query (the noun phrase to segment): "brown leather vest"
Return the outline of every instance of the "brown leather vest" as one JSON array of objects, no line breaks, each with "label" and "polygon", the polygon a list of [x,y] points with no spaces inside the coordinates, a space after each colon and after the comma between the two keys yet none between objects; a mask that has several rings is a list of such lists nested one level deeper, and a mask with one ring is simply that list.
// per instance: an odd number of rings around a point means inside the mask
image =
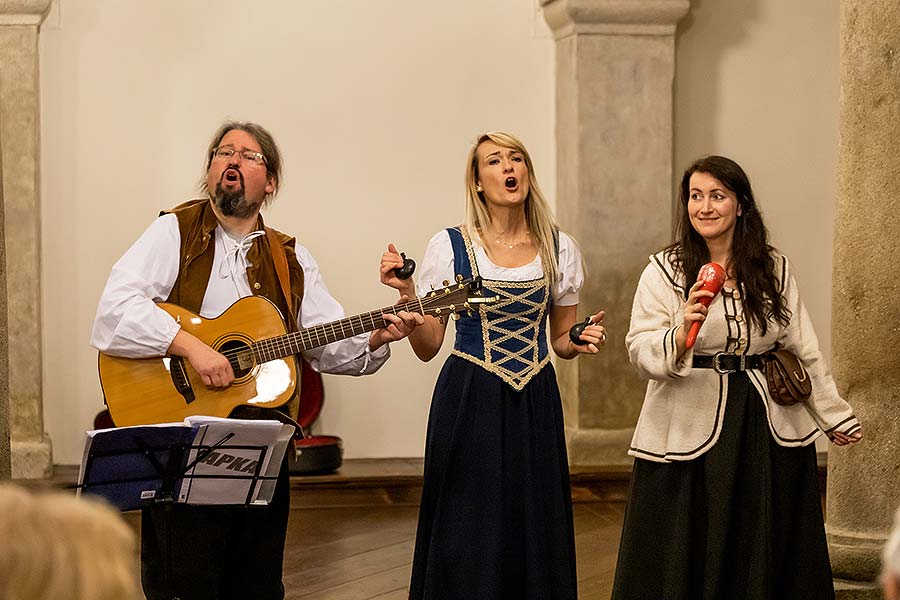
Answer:
[{"label": "brown leather vest", "polygon": [[[211,273],[215,250],[214,235],[218,222],[208,199],[195,199],[182,204],[169,211],[162,211],[160,215],[171,213],[177,216],[181,238],[179,274],[167,301],[184,307],[196,313],[200,311]],[[297,331],[296,319],[288,316],[287,305],[281,291],[267,237],[262,236],[253,240],[247,255],[248,266],[247,274],[250,287],[255,295],[261,295],[274,302],[284,316],[288,331]],[[302,269],[296,259],[295,239],[280,232],[274,231],[283,246],[288,263],[293,307],[298,313],[303,294],[304,278]],[[261,215],[256,229],[265,230]]]}]

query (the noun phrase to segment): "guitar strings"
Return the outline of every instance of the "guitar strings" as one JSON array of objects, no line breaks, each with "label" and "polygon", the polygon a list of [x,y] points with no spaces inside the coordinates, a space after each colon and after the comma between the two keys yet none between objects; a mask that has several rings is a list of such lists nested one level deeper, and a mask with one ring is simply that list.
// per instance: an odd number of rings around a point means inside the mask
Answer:
[{"label": "guitar strings", "polygon": [[[374,323],[375,316],[387,313],[396,314],[397,309],[426,314],[428,311],[418,311],[414,309],[432,305],[454,294],[442,294],[429,295],[401,305],[394,305],[377,310],[332,322],[313,326],[280,336],[255,341],[248,345],[240,348],[226,350],[221,353],[227,358],[234,369],[239,366],[236,362],[239,356],[249,353],[257,353],[265,346],[272,346],[266,349],[274,349],[279,346],[283,348],[288,344],[299,338],[302,344],[304,334],[308,337],[309,343],[313,343],[313,335],[315,335],[315,344],[324,345],[353,336],[338,337],[331,341],[327,341],[323,344],[318,344],[320,337],[328,338],[328,334],[324,330],[330,327],[334,336],[336,326],[340,329],[341,335],[345,333],[343,323],[347,323],[353,332],[353,326],[352,320],[358,320],[363,325],[363,319],[367,318]],[[317,333],[313,334],[312,330],[323,330],[322,336]],[[360,331],[364,333],[379,328],[375,327],[374,329]]]}]

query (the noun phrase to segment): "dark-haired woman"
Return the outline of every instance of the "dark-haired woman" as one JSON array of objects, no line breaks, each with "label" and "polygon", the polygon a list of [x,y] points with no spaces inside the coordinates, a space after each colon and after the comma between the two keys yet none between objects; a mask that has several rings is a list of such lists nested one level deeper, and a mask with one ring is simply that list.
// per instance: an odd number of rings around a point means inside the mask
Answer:
[{"label": "dark-haired woman", "polygon": [[[814,441],[823,431],[836,446],[861,440],[861,427],[850,406],[839,396],[786,259],[767,243],[767,232],[755,202],[749,180],[739,165],[725,157],[711,156],[696,161],[682,176],[678,242],[651,257],[636,291],[626,343],[632,364],[649,383],[629,453],[635,458],[612,599],[712,600],[729,598],[820,600],[834,597],[818,484]],[[760,356],[778,344],[795,354],[808,370],[813,391],[807,402],[784,407],[771,400]],[[725,267],[728,280],[707,309],[699,299],[714,296],[695,283],[700,267],[711,260]],[[697,320],[703,323],[695,345],[686,349],[686,333]]]}]

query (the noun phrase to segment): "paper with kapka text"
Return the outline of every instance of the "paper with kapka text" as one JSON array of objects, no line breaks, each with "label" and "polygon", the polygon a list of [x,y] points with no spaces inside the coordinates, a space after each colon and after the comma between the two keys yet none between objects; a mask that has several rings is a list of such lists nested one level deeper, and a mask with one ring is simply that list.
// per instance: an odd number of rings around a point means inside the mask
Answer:
[{"label": "paper with kapka text", "polygon": [[213,505],[267,504],[271,502],[284,455],[293,434],[293,427],[274,420],[245,420],[192,415],[182,422],[92,430],[87,432],[78,483],[78,492],[102,496],[123,511],[146,507],[161,502]]}]

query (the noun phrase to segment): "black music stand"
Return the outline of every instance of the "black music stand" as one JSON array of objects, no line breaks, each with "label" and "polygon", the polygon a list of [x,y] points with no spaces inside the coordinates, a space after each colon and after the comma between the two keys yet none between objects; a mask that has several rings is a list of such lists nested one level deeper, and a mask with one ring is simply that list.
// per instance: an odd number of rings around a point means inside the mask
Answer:
[{"label": "black music stand", "polygon": [[[87,439],[77,486],[79,493],[100,495],[124,512],[163,503],[235,505],[267,505],[271,499],[286,444],[273,438],[270,443],[242,444],[228,443],[236,437],[234,432],[216,436],[215,440],[198,439],[205,430],[204,426],[185,424],[165,424],[90,431]],[[264,465],[271,465],[275,461],[274,474],[263,472]],[[242,426],[237,420],[232,427],[239,431]]]}]

